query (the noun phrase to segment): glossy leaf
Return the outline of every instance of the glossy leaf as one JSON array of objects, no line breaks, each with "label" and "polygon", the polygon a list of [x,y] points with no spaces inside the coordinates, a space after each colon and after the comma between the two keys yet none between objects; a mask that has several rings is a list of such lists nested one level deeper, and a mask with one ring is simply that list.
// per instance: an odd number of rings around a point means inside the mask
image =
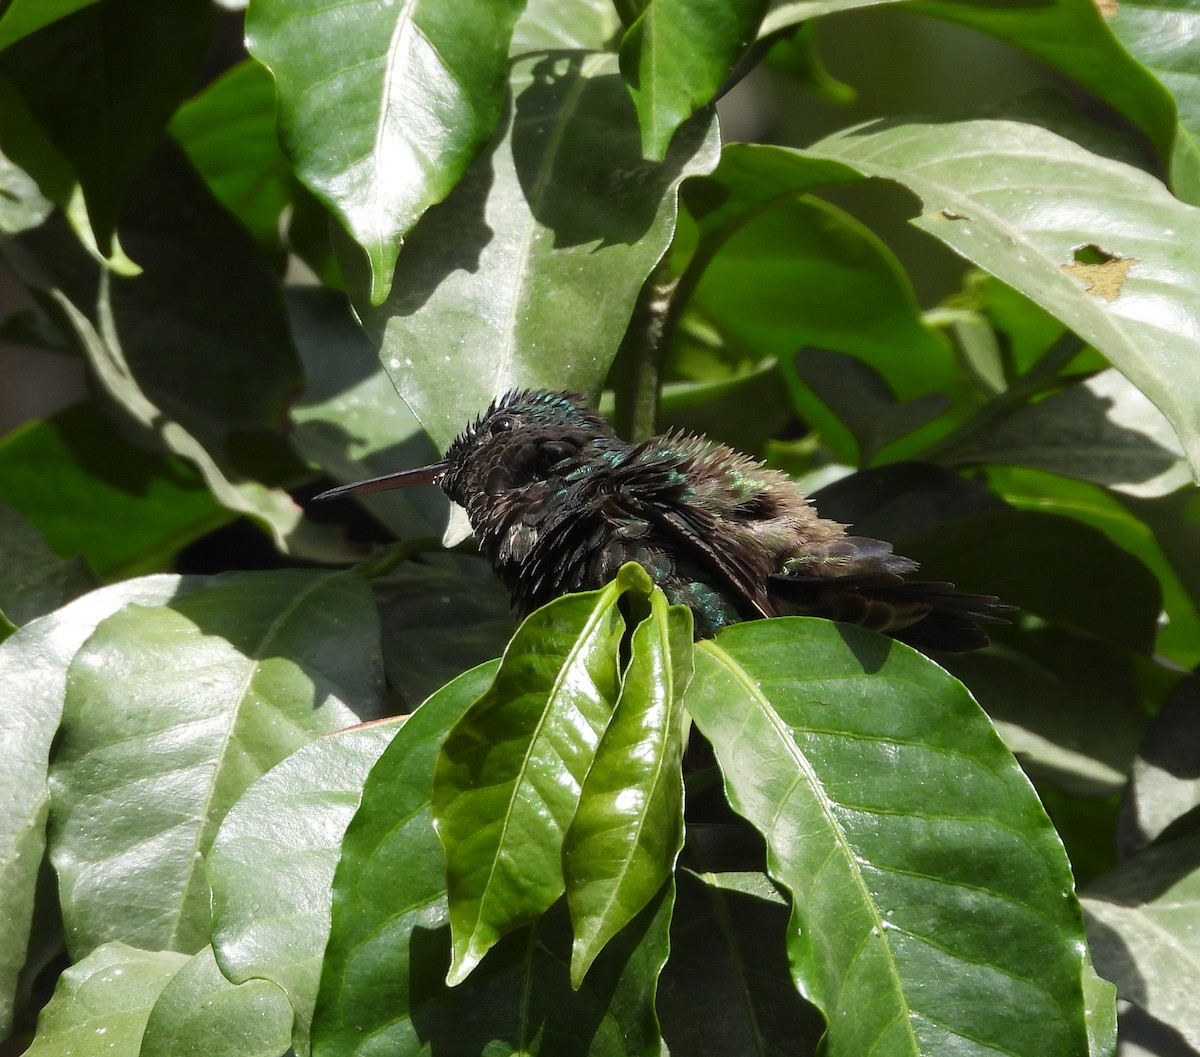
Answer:
[{"label": "glossy leaf", "polygon": [[579,804],[582,786],[620,692],[619,647],[626,626],[617,604],[624,593],[650,594],[650,578],[640,566],[629,563],[612,583],[597,591],[563,596],[526,617],[507,647],[494,683],[455,726],[444,746],[435,770],[433,808],[438,834],[445,849],[454,956],[447,982],[461,983],[490,948],[507,933],[538,918],[564,893],[563,839]]},{"label": "glossy leaf", "polygon": [[524,12],[515,27],[510,50],[511,56],[517,57],[534,52],[546,52],[554,50],[582,50],[591,51],[612,50],[619,41],[622,25],[611,0],[575,0],[567,6],[559,0],[527,0]]},{"label": "glossy leaf", "polygon": [[752,40],[768,4],[765,0],[650,0],[621,42],[621,69],[637,107],[643,154],[654,161],[664,158],[675,131],[694,111],[710,103]]},{"label": "glossy leaf", "polygon": [[50,748],[61,719],[68,664],[99,623],[128,603],[156,606],[197,587],[201,580],[162,575],[129,581],[97,590],[20,629],[0,644],[0,685],[4,686],[5,707],[0,710],[0,756],[6,763],[6,781],[0,789],[0,1035],[6,1035],[11,1026],[19,976],[29,939],[39,869],[45,848],[45,830],[49,801],[47,782]]},{"label": "glossy leaf", "polygon": [[291,200],[291,172],[277,140],[275,86],[267,69],[252,60],[245,60],[232,68],[177,110],[168,128],[219,201],[247,227],[259,245],[271,251],[279,249],[281,214]]},{"label": "glossy leaf", "polygon": [[640,912],[670,878],[683,840],[683,783],[681,767],[686,740],[682,699],[693,670],[693,620],[686,606],[668,606],[665,595],[657,588],[650,596],[651,613],[633,630],[630,658],[612,717],[601,736],[580,792],[577,809],[563,840],[562,863],[574,937],[571,972],[572,986],[578,988],[593,961],[608,941]]},{"label": "glossy leaf", "polygon": [[[78,561],[66,562],[55,553],[41,534],[20,512],[0,501],[0,607],[7,618],[17,625],[26,623],[55,609],[81,594],[94,585],[94,579],[84,565]],[[3,494],[11,497],[10,489],[3,488]],[[3,449],[0,445],[0,466],[3,461]]]},{"label": "glossy leaf", "polygon": [[523,4],[520,0],[484,0],[446,5],[437,0],[412,0],[402,5],[364,5],[346,0],[330,3],[255,0],[247,16],[247,47],[274,74],[280,97],[280,128],[283,145],[302,181],[335,212],[370,260],[370,301],[377,304],[387,296],[401,240],[428,207],[446,198],[491,133],[501,112],[509,39]]},{"label": "glossy leaf", "polygon": [[[58,872],[69,949],[79,955],[114,937],[193,954],[208,942],[210,910],[203,862],[220,820],[254,779],[312,738],[353,722],[355,708],[370,713],[379,694],[378,630],[368,588],[356,574],[287,570],[273,573],[228,574],[166,607],[129,606],[103,622],[72,661],[56,761],[52,774],[53,813],[51,855]],[[137,901],[122,897],[132,884],[140,890]]]},{"label": "glossy leaf", "polygon": [[118,943],[107,943],[67,969],[60,976],[52,998],[38,1019],[38,1032],[26,1053],[33,1057],[57,1057],[61,1054],[102,1052],[117,1057],[138,1057],[149,1014],[161,992],[187,961],[187,956],[170,951],[144,951]]},{"label": "glossy leaf", "polygon": [[[610,54],[573,54],[516,60],[512,76],[513,103],[488,153],[479,158],[444,206],[430,212],[406,239],[388,301],[375,310],[368,306],[366,279],[343,258],[352,297],[392,382],[442,451],[465,426],[465,417],[483,410],[495,395],[515,387],[540,385],[597,393],[625,331],[641,285],[667,247],[675,227],[677,187],[685,177],[709,170],[716,162],[716,130],[708,119],[693,120],[675,139],[664,163],[645,163],[636,137],[634,108]],[[569,340],[564,338],[563,320],[571,320]]]},{"label": "glossy leaf", "polygon": [[1116,984],[1119,996],[1134,1002],[1162,1022],[1174,1028],[1194,1048],[1200,1048],[1200,1014],[1187,981],[1195,980],[1200,968],[1200,838],[1196,834],[1139,853],[1088,887],[1083,902],[1088,924],[1088,937],[1099,973]]},{"label": "glossy leaf", "polygon": [[[181,0],[168,8],[154,0],[107,0],[84,7],[11,46],[0,55],[0,70],[14,81],[53,143],[70,162],[79,179],[99,248],[106,257],[118,217],[133,179],[152,154],[172,113],[193,87],[216,23],[208,0]],[[55,69],[57,76],[46,77],[46,69]]]},{"label": "glossy leaf", "polygon": [[919,1054],[970,1045],[1032,1055],[1088,1053],[1082,987],[1084,964],[1081,923],[1068,863],[1029,783],[961,684],[916,652],[853,627],[799,618],[735,625],[697,648],[697,670],[685,706],[716,751],[732,806],[764,833],[771,875],[791,891],[794,905],[788,948],[797,985],[823,1012],[829,1025],[825,1044],[829,1054]]},{"label": "glossy leaf", "polygon": [[[213,895],[213,946],[222,972],[234,982],[270,981],[282,988],[290,1002],[285,1047],[292,1045],[300,1055],[309,1052],[309,1031],[329,925],[331,888],[345,830],[357,808],[367,774],[404,721],[390,720],[337,732],[303,746],[250,786],[223,820],[208,857],[208,873]],[[296,1009],[294,1041],[291,1008]]]},{"label": "glossy leaf", "polygon": [[279,1057],[290,1045],[293,1014],[286,994],[274,984],[260,979],[234,985],[220,973],[211,947],[206,947],[184,964],[160,992],[149,1015],[138,1057],[188,1057],[220,1053],[229,1057]]},{"label": "glossy leaf", "polygon": [[[1106,356],[1164,413],[1181,440],[1195,476],[1200,474],[1200,364],[1190,351],[1200,330],[1200,313],[1192,292],[1200,280],[1200,210],[1177,201],[1157,180],[1131,167],[1096,155],[1044,129],[1021,122],[981,120],[940,123],[866,126],[830,137],[811,148],[812,157],[845,162],[863,175],[898,181],[923,199],[923,213],[912,222],[1043,306]],[[1100,259],[1089,272],[1087,262],[1092,255]],[[1089,188],[1086,205],[1077,190]],[[987,166],[976,163],[985,154]]]},{"label": "glossy leaf", "polygon": [[449,988],[442,982],[450,962],[450,930],[445,891],[445,861],[432,820],[430,790],[436,757],[452,726],[491,681],[498,666],[493,661],[462,676],[434,695],[406,722],[369,776],[358,813],[348,828],[334,884],[333,920],[313,1030],[314,1050],[332,1057],[383,1055],[405,1057],[429,1051],[565,1057],[658,1057],[661,1051],[653,1007],[654,985],[666,955],[671,902],[666,891],[600,955],[579,992],[571,989],[567,970],[570,942],[565,912],[551,912],[536,931],[527,928],[503,940],[463,984]]},{"label": "glossy leaf", "polygon": [[32,422],[0,440],[0,491],[25,512],[61,554],[80,555],[97,574],[110,579],[161,570],[184,545],[231,520],[233,515],[215,502],[197,473],[180,459],[142,449],[128,442],[91,402],[66,408],[47,420]]}]

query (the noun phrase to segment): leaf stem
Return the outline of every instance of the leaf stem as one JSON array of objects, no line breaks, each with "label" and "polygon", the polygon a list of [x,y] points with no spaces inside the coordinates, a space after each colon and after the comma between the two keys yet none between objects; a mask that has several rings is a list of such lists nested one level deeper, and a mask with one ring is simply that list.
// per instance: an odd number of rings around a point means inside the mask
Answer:
[{"label": "leaf stem", "polygon": [[663,363],[677,316],[672,311],[681,277],[668,275],[665,257],[644,285],[634,309],[629,326],[613,363],[612,374],[615,400],[614,425],[618,433],[635,443],[654,435],[657,411],[661,395]]}]

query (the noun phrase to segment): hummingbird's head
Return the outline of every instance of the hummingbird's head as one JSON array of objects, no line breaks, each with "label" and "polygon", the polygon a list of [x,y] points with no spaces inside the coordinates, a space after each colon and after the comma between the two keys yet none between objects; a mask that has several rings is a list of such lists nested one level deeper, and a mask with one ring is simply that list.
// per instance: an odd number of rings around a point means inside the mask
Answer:
[{"label": "hummingbird's head", "polygon": [[328,490],[315,498],[324,499],[435,482],[449,498],[466,508],[473,524],[493,510],[497,502],[539,483],[562,475],[565,461],[616,450],[622,443],[601,415],[588,407],[580,393],[527,390],[511,390],[498,398],[450,444],[442,461],[421,468],[394,473]]},{"label": "hummingbird's head", "polygon": [[524,490],[537,483],[561,475],[564,463],[619,442],[608,423],[585,403],[581,394],[540,390],[513,390],[496,399],[449,447],[444,460],[445,470],[437,482],[448,496],[472,513],[506,494]]}]

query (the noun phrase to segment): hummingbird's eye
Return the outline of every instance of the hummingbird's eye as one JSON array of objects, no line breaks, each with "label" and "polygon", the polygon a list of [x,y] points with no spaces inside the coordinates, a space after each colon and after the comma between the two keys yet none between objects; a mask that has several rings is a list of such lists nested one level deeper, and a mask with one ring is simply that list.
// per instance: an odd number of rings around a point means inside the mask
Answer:
[{"label": "hummingbird's eye", "polygon": [[493,435],[514,430],[517,425],[516,419],[508,415],[502,415],[493,419],[489,424],[489,430]]}]

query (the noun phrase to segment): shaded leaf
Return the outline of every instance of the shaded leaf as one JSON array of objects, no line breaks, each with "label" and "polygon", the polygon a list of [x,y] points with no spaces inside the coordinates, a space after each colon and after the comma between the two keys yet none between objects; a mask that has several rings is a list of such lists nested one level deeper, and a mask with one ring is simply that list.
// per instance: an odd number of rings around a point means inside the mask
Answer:
[{"label": "shaded leaf", "polygon": [[769,872],[792,892],[794,904],[788,951],[799,989],[822,1010],[830,1027],[825,1042],[830,1055],[877,1052],[918,1054],[971,1044],[1017,1054],[1085,1054],[1087,1049],[1081,977],[1084,969],[1081,922],[1063,849],[1023,774],[961,684],[918,653],[853,627],[795,618],[737,624],[697,647],[697,671],[686,706],[717,753],[732,806],[760,829],[767,841]]},{"label": "shaded leaf", "polygon": [[254,980],[239,984],[232,983],[221,974],[210,947],[205,947],[181,967],[158,995],[147,1022],[138,1057],[183,1057],[219,1053],[226,1057],[278,1057],[290,1046],[293,1011],[283,990],[266,980]]},{"label": "shaded leaf", "polygon": [[[222,973],[242,985],[257,979],[276,983],[290,999],[287,1040],[301,1055],[309,1052],[309,1031],[329,926],[331,887],[345,829],[357,808],[366,776],[403,721],[392,720],[337,732],[304,745],[251,785],[223,820],[208,857],[208,872],[213,895],[213,945]],[[295,1040],[292,1028],[291,1008],[295,1009]]]},{"label": "shaded leaf", "polygon": [[[716,129],[708,119],[693,120],[676,138],[663,164],[645,163],[635,135],[633,106],[611,55],[577,54],[517,60],[512,73],[513,101],[489,152],[478,158],[444,206],[430,212],[405,240],[389,301],[374,310],[367,305],[366,280],[343,258],[353,299],[392,382],[442,451],[465,426],[465,416],[483,410],[493,397],[513,387],[541,385],[597,393],[622,338],[642,284],[667,247],[675,226],[677,188],[681,180],[715,165]],[[570,320],[569,356],[564,355],[564,320]]]},{"label": "shaded leaf", "polygon": [[[1181,441],[1196,476],[1200,474],[1200,362],[1190,354],[1199,312],[1192,292],[1200,282],[1200,210],[1177,201],[1157,180],[1127,165],[1095,155],[1045,129],[1020,122],[977,120],[926,124],[875,124],[835,135],[815,144],[810,153],[822,161],[841,160],[865,176],[883,177],[901,183],[922,198],[925,211],[912,222],[1043,306],[1106,356],[1165,414]],[[1093,249],[1115,264],[1137,258],[1114,301],[1095,296],[1066,270],[1080,254]],[[987,157],[986,167],[974,163],[981,154]],[[1079,187],[1089,188],[1086,200],[1079,196]]]},{"label": "shaded leaf", "polygon": [[[40,532],[18,510],[0,501],[0,605],[6,618],[16,625],[24,624],[55,609],[95,586],[93,577],[82,563],[65,561],[54,552]],[[0,486],[7,497],[12,493],[2,483],[3,445],[0,445]]]},{"label": "shaded leaf", "polygon": [[1200,1048],[1200,1016],[1190,984],[1200,973],[1200,850],[1200,836],[1193,835],[1137,854],[1088,887],[1082,900],[1088,925],[1088,939],[1099,973],[1116,984],[1119,995],[1138,1004],[1158,1020],[1176,1029],[1193,1048]]},{"label": "shaded leaf", "polygon": [[184,0],[167,7],[154,0],[110,0],[84,7],[10,46],[0,56],[0,71],[13,80],[51,140],[71,164],[80,181],[87,210],[100,249],[107,257],[120,210],[135,176],[152,154],[172,113],[193,86],[216,25],[212,5],[205,0]]},{"label": "shaded leaf", "polygon": [[[72,661],[55,764],[52,773],[53,816],[51,856],[58,872],[68,948],[79,955],[114,937],[194,953],[209,941],[210,898],[203,858],[225,813],[256,778],[313,737],[353,722],[355,708],[371,712],[379,691],[378,630],[368,588],[356,574],[288,570],[270,573],[227,574],[167,607],[128,606],[102,623]],[[135,901],[123,895],[133,884],[140,894]]]},{"label": "shaded leaf", "polygon": [[281,214],[291,200],[291,173],[277,140],[275,89],[270,73],[258,63],[247,59],[233,67],[178,109],[168,128],[220,203],[242,222],[261,247],[274,251],[279,249]]},{"label": "shaded leaf", "polygon": [[63,1054],[104,1052],[115,1057],[137,1057],[146,1024],[158,996],[188,960],[185,955],[168,951],[144,951],[116,942],[104,944],[62,973],[50,1002],[39,1018],[38,1031],[26,1054],[35,1057],[58,1057]]},{"label": "shaded leaf", "polygon": [[25,512],[60,553],[81,555],[98,575],[112,579],[162,569],[183,546],[233,519],[230,512],[216,503],[197,473],[181,459],[138,448],[126,441],[92,403],[69,406],[48,419],[31,423],[0,440],[0,492]]},{"label": "shaded leaf", "polygon": [[482,0],[446,5],[437,0],[412,0],[402,5],[255,0],[247,15],[247,42],[251,53],[272,71],[279,89],[281,140],[299,178],[335,212],[370,260],[370,303],[379,304],[387,295],[402,239],[428,207],[446,198],[491,133],[501,112],[509,39],[523,4],[520,0]]},{"label": "shaded leaf", "polygon": [[1177,685],[1151,723],[1137,754],[1121,811],[1119,834],[1123,856],[1130,856],[1157,841],[1169,839],[1180,831],[1195,832],[1200,825],[1200,675],[1193,673]]},{"label": "shaded leaf", "polygon": [[99,623],[128,603],[157,605],[199,586],[200,579],[161,576],[129,581],[94,591],[57,611],[27,624],[0,644],[0,686],[5,687],[5,707],[0,709],[0,757],[6,761],[6,780],[0,788],[0,1036],[11,1028],[19,972],[25,959],[39,870],[45,847],[45,827],[49,802],[47,779],[50,748],[62,715],[68,664]]},{"label": "shaded leaf", "polygon": [[68,15],[74,11],[97,2],[97,0],[13,0],[0,17],[0,49],[55,21]]},{"label": "shaded leaf", "polygon": [[675,130],[698,109],[710,103],[752,40],[768,4],[765,0],[650,0],[625,34],[620,47],[621,70],[637,107],[643,154],[649,159],[660,160],[665,156]]},{"label": "shaded leaf", "polygon": [[1164,495],[1191,481],[1176,434],[1156,407],[1118,372],[1109,370],[1020,409],[960,448],[953,449],[952,459],[956,463],[994,462],[1027,467],[1090,481],[1133,496]]},{"label": "shaded leaf", "polygon": [[501,941],[463,984],[448,988],[443,981],[450,962],[450,931],[445,888],[445,861],[433,824],[429,792],[438,751],[452,726],[491,681],[499,663],[494,661],[469,672],[435,694],[405,723],[368,777],[359,811],[349,826],[334,883],[333,921],[314,1023],[314,1047],[329,1055],[416,1054],[428,1048],[455,1053],[522,1054],[560,1057],[657,1057],[661,1050],[652,1002],[656,977],[666,956],[671,901],[665,892],[600,955],[579,992],[571,989],[567,969],[570,941],[565,912],[553,911],[537,930],[525,929]]},{"label": "shaded leaf", "polygon": [[626,626],[617,603],[627,591],[650,595],[649,576],[641,567],[630,562],[613,582],[600,590],[560,597],[524,619],[507,648],[495,680],[446,738],[435,772],[432,813],[445,851],[454,954],[448,983],[460,984],[494,943],[516,927],[534,921],[564,893],[563,839],[578,806],[583,783],[620,692],[619,647]]},{"label": "shaded leaf", "polygon": [[630,657],[613,714],[597,745],[594,759],[582,784],[577,809],[563,840],[562,864],[574,936],[571,971],[572,985],[577,988],[605,944],[634,918],[670,878],[683,840],[683,783],[681,770],[685,739],[682,699],[693,670],[693,620],[686,606],[668,606],[665,595],[657,588],[650,595],[651,612],[633,631]]}]

